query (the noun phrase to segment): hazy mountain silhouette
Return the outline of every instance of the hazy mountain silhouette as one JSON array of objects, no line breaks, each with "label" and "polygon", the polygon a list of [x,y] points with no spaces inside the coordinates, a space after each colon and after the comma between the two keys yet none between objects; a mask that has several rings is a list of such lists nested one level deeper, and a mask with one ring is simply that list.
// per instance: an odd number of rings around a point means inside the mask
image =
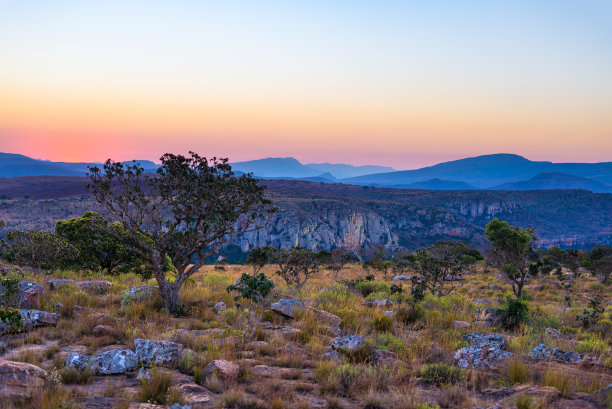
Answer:
[{"label": "hazy mountain silhouette", "polygon": [[612,184],[612,162],[594,163],[559,163],[531,161],[518,155],[510,154],[492,154],[441,163],[436,165],[419,169],[394,172],[343,179],[342,183],[386,186],[407,185],[413,183],[436,179],[465,182],[478,188],[490,188],[507,183],[512,183],[530,179],[541,173],[561,173],[600,181],[606,183]]},{"label": "hazy mountain silhouette", "polygon": [[494,188],[496,190],[541,190],[564,189],[577,189],[588,190],[597,193],[612,193],[612,185],[595,180],[561,173],[541,173],[528,180],[512,183],[503,184]]}]

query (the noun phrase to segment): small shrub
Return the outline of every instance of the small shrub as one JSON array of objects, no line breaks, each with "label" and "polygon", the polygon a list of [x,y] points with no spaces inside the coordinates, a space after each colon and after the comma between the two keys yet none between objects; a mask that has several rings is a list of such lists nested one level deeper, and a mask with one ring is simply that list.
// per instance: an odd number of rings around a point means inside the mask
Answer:
[{"label": "small shrub", "polygon": [[66,384],[91,384],[94,379],[92,372],[87,368],[79,372],[76,368],[68,367],[60,369],[59,374],[63,383]]},{"label": "small shrub", "polygon": [[588,334],[584,340],[580,341],[576,347],[577,352],[582,353],[589,353],[602,354],[606,352],[608,348],[608,343],[600,339],[594,335]]},{"label": "small shrub", "polygon": [[526,395],[521,395],[523,396],[518,396],[516,400],[516,408],[519,409],[531,409],[534,407],[533,404],[533,400],[530,396]]},{"label": "small shrub", "polygon": [[515,298],[507,294],[505,307],[502,314],[502,325],[507,329],[512,329],[517,327],[528,321],[529,316],[529,309],[528,302],[521,298]]},{"label": "small shrub", "polygon": [[372,321],[372,326],[375,331],[385,333],[383,332],[388,332],[392,329],[393,325],[393,321],[391,317],[385,315],[381,315],[374,318],[373,323]]},{"label": "small shrub", "polygon": [[427,364],[422,367],[420,371],[421,376],[426,380],[440,385],[445,385],[452,384],[463,378],[463,373],[460,368],[454,367],[442,362],[442,363]]},{"label": "small shrub", "polygon": [[396,320],[403,323],[407,325],[413,324],[423,318],[425,314],[425,309],[420,305],[415,305],[414,307],[406,308],[402,308],[398,310],[395,316]]},{"label": "small shrub", "polygon": [[355,289],[360,292],[363,297],[366,297],[372,293],[379,292],[379,293],[390,294],[390,288],[389,284],[385,282],[371,281],[361,281],[355,285]]}]

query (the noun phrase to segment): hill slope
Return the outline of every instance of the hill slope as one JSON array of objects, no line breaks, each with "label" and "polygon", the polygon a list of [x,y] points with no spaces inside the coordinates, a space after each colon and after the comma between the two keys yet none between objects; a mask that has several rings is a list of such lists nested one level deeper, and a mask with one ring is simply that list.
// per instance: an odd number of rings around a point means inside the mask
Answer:
[{"label": "hill slope", "polygon": [[496,190],[540,190],[563,189],[579,189],[586,190],[597,193],[612,193],[612,185],[607,184],[599,181],[561,173],[541,173],[528,180],[505,184],[495,187]]}]

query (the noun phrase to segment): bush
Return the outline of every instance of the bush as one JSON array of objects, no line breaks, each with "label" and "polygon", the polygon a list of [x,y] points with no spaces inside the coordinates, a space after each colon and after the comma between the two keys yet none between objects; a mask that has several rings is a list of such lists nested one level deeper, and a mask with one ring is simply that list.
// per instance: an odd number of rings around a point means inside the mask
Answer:
[{"label": "bush", "polygon": [[65,384],[92,384],[94,377],[90,370],[86,367],[84,370],[80,371],[75,368],[70,367],[66,367],[61,369],[59,373],[62,381]]},{"label": "bush", "polygon": [[405,324],[408,325],[412,324],[419,320],[423,318],[425,314],[425,309],[421,305],[417,305],[410,308],[402,308],[398,310],[395,316],[396,320]]},{"label": "bush", "polygon": [[388,332],[392,329],[393,323],[393,321],[390,316],[382,315],[374,318],[372,325],[373,329],[377,331],[378,332]]},{"label": "bush", "polygon": [[390,285],[384,282],[370,281],[361,281],[355,285],[355,289],[360,292],[363,297],[366,297],[372,293],[377,292],[382,292],[386,294],[390,294]]},{"label": "bush", "polygon": [[446,385],[455,383],[463,378],[463,373],[460,368],[454,367],[442,362],[442,363],[427,364],[422,367],[420,371],[421,376],[426,380],[440,385]]},{"label": "bush", "polygon": [[528,302],[521,298],[515,298],[507,294],[505,307],[502,313],[502,324],[505,329],[512,329],[517,327],[528,321],[529,316],[529,309]]}]

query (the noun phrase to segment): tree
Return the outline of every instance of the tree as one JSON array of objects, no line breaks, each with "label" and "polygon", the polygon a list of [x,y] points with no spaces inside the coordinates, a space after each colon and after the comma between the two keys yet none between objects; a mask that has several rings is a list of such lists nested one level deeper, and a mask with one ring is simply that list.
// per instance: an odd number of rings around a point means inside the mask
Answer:
[{"label": "tree", "polygon": [[511,285],[514,293],[517,298],[522,297],[522,290],[530,273],[535,274],[537,266],[532,262],[536,259],[533,247],[535,240],[533,229],[515,227],[504,221],[501,221],[496,218],[489,222],[486,226],[485,231],[485,235],[491,244],[488,255],[490,259],[504,274],[508,283]]},{"label": "tree", "polygon": [[78,252],[76,248],[63,238],[55,234],[38,229],[32,230],[15,230],[7,232],[5,241],[0,242],[0,247],[3,257],[12,262],[32,266],[39,272],[43,268],[47,268],[51,270],[64,266],[71,262],[77,256]]},{"label": "tree", "polygon": [[396,253],[392,256],[391,260],[392,264],[392,270],[394,275],[403,275],[405,271],[414,266],[415,258],[414,254],[399,252],[401,253]]},{"label": "tree", "polygon": [[605,284],[609,282],[612,271],[612,246],[608,245],[597,245],[589,251],[587,257],[583,263],[584,267],[590,270],[592,274],[598,276],[601,282]]},{"label": "tree", "polygon": [[339,272],[343,269],[346,264],[356,262],[359,260],[358,256],[353,252],[349,250],[343,248],[339,248],[331,251],[331,269],[334,270],[334,281],[337,281]]},{"label": "tree", "polygon": [[[540,251],[540,258],[538,262],[540,270],[543,274],[549,274],[553,271],[564,291],[564,295],[567,306],[571,306],[571,302],[572,289],[574,282],[579,276],[579,269],[585,257],[584,251],[570,249],[564,250],[558,247],[554,246],[549,249]],[[572,271],[573,276],[569,277],[563,273],[563,267]]]},{"label": "tree", "polygon": [[252,266],[253,270],[252,276],[255,276],[265,265],[269,264],[271,257],[275,249],[270,246],[264,246],[262,247],[258,247],[252,250],[248,255],[246,260],[246,264]]},{"label": "tree", "polygon": [[[247,320],[245,333],[248,339],[252,339],[265,311],[270,308],[270,302],[269,295],[275,284],[263,273],[256,275],[251,275],[243,273],[240,279],[234,284],[227,287],[227,292],[235,292],[239,293],[235,296],[236,306],[246,314]],[[239,301],[244,300],[244,304]]]},{"label": "tree", "polygon": [[[179,290],[185,280],[196,272],[204,264],[207,257],[214,255],[235,235],[261,228],[275,208],[271,207],[271,201],[264,196],[264,188],[249,173],[236,178],[227,159],[205,158],[191,152],[189,156],[166,154],[161,157],[161,165],[155,174],[145,174],[144,169],[135,162],[130,165],[107,160],[102,170],[96,167],[90,167],[88,188],[105,208],[111,217],[121,222],[123,229],[109,229],[127,248],[150,264],[168,311],[175,314],[180,313]],[[164,268],[168,256],[176,271],[175,279],[171,283],[166,277]]]},{"label": "tree", "polygon": [[440,241],[435,244],[427,248],[418,250],[414,255],[412,264],[414,269],[419,275],[425,286],[432,294],[439,296],[444,296],[450,294],[455,288],[460,287],[463,283],[463,273],[472,265],[483,258],[479,252],[462,242],[444,241]]},{"label": "tree", "polygon": [[319,271],[325,260],[318,253],[306,248],[295,247],[290,249],[276,249],[272,257],[273,262],[279,265],[279,269],[276,273],[282,277],[289,286],[293,286],[299,290],[308,280],[311,277]]},{"label": "tree", "polygon": [[[118,222],[112,222],[106,219],[97,212],[87,211],[81,217],[58,221],[55,228],[56,234],[66,239],[78,249],[78,256],[74,261],[81,267],[95,270],[102,269],[111,274],[118,270],[137,269],[141,268],[147,262],[128,249],[117,237],[127,237],[121,232],[122,224]],[[118,230],[115,234],[111,233],[112,230]],[[131,243],[132,248],[135,243]]]}]

